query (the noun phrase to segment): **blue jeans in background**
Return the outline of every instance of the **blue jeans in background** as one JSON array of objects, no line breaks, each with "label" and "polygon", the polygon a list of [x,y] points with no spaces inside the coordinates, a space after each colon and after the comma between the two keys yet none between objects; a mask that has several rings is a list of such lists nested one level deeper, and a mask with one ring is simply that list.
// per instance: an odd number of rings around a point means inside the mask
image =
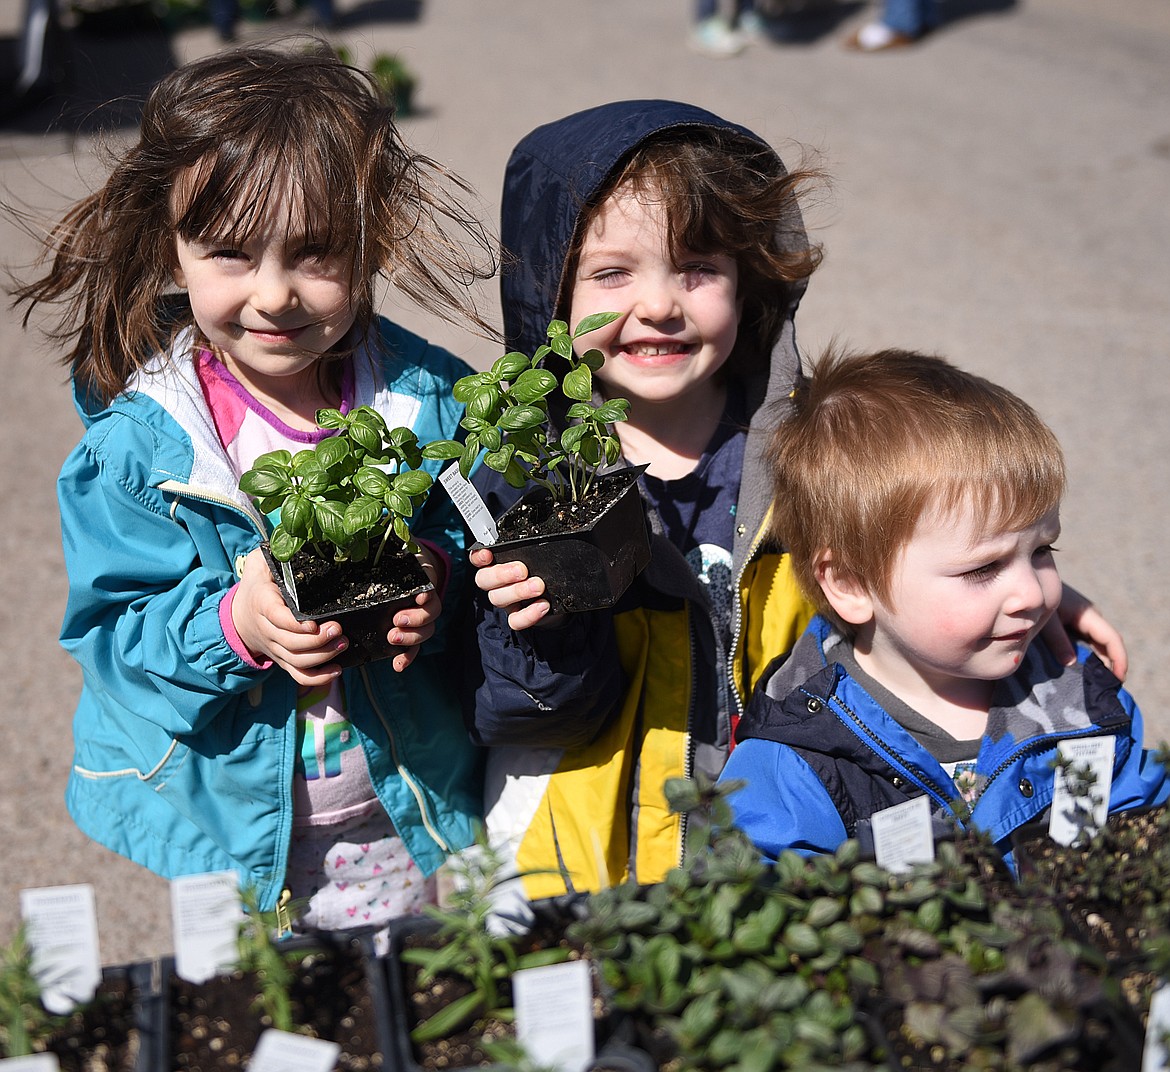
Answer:
[{"label": "blue jeans in background", "polygon": [[892,30],[912,37],[916,37],[938,25],[940,17],[938,0],[885,0],[881,21]]}]

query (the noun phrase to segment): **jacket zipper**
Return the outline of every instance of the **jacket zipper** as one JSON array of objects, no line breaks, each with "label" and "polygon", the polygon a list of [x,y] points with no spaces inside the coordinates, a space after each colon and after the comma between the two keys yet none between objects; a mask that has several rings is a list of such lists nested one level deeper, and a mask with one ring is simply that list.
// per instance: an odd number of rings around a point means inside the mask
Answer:
[{"label": "jacket zipper", "polygon": [[[218,492],[196,488],[169,478],[158,485],[159,490],[172,494],[177,498],[184,498],[206,502],[226,507],[245,517],[251,522],[257,533],[263,539],[267,539],[267,533],[261,515],[242,507],[238,501]],[[173,520],[173,506],[170,514]]]},{"label": "jacket zipper", "polygon": [[732,593],[734,610],[731,626],[731,634],[725,669],[731,687],[728,691],[729,697],[735,708],[734,714],[738,717],[742,717],[745,705],[745,699],[736,680],[735,667],[742,639],[742,600],[740,594],[740,586],[747,569],[755,559],[758,550],[763,542],[765,528],[761,525],[748,549],[748,553],[734,579]]},{"label": "jacket zipper", "polygon": [[[695,747],[693,727],[695,715],[696,690],[696,674],[695,670],[696,648],[692,613],[688,603],[683,603],[686,608],[689,651],[690,683],[688,700],[687,723],[684,757],[683,777],[690,780],[693,776]],[[678,866],[682,866],[685,861],[685,848],[687,836],[689,815],[685,811],[680,814],[680,836],[678,848]]]},{"label": "jacket zipper", "polygon": [[[860,718],[853,710],[842,702],[839,698],[835,697],[830,705],[833,709],[842,711],[864,734],[877,754],[881,756],[891,767],[902,770],[906,777],[915,782],[934,796],[938,803],[945,805],[953,814],[952,797],[948,794],[934,781],[920,774],[913,774],[908,770],[896,766],[891,755],[883,746],[881,740]],[[828,701],[802,688],[804,694],[823,703]]]},{"label": "jacket zipper", "polygon": [[[1033,752],[1046,750],[1058,741],[1095,735],[1109,728],[1098,723],[1077,732],[1054,734],[1031,740],[1010,754],[989,774],[985,785],[989,785],[1022,757]],[[843,711],[871,742],[874,750],[893,766],[889,753],[882,747],[880,738],[847,706],[838,698],[833,706]],[[906,775],[929,792],[955,816],[951,797],[943,792],[937,784],[928,778],[905,771]],[[826,702],[823,698],[802,689],[805,694],[822,702]]]},{"label": "jacket zipper", "polygon": [[1056,742],[1098,735],[1103,731],[1111,732],[1108,726],[1094,723],[1093,725],[1079,731],[1049,735],[1032,740],[1005,758],[988,777],[988,785],[1000,775],[1020,757],[1034,751],[1040,751],[1050,747]]},{"label": "jacket zipper", "polygon": [[397,770],[416,800],[424,827],[433,840],[449,855],[455,852],[437,830],[429,811],[426,801],[418,784],[405,766],[401,763],[396,744],[395,736],[391,729],[390,723],[376,697],[368,677],[367,667],[363,664],[358,669],[369,699],[387,735],[393,759]]}]

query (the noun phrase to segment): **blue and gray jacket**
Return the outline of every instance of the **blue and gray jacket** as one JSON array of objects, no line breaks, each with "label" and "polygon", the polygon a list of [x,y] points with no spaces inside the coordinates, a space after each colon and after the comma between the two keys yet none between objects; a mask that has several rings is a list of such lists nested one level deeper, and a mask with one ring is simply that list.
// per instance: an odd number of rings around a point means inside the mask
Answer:
[{"label": "blue and gray jacket", "polygon": [[[825,619],[817,617],[787,658],[778,659],[766,674],[738,728],[737,745],[720,779],[747,782],[731,799],[736,821],[768,858],[774,859],[785,849],[830,853],[847,838],[869,841],[873,813],[922,795],[930,797],[937,835],[944,834],[965,810],[956,785],[937,760],[835,661],[833,648],[846,642]],[[973,774],[980,791],[964,821],[986,832],[1009,859],[1012,832],[1044,817],[1053,801],[1055,775],[1053,761],[1061,741],[1112,734],[1116,740],[1110,811],[1162,803],[1170,793],[1166,772],[1142,744],[1142,717],[1132,698],[1097,657],[1082,651],[1079,665],[1064,668],[1039,640],[1031,645],[1018,671],[998,684]]]}]

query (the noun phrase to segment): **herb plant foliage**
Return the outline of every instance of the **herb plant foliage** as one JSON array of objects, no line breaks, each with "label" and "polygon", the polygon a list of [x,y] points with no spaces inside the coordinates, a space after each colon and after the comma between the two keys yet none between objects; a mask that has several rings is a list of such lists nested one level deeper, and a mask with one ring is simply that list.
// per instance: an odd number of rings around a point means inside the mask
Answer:
[{"label": "herb plant foliage", "polygon": [[[422,450],[427,459],[458,460],[461,475],[467,479],[481,453],[486,466],[501,474],[511,487],[522,488],[530,484],[546,489],[556,503],[577,502],[589,495],[600,470],[617,462],[621,446],[612,426],[627,419],[629,401],[623,398],[608,399],[596,406],[593,401],[593,375],[604,363],[604,355],[595,348],[576,355],[573,341],[614,321],[621,314],[609,312],[586,316],[571,333],[565,321],[553,320],[547,330],[548,341],[531,356],[511,351],[497,360],[490,369],[463,377],[454,384],[453,396],[466,407],[461,426],[467,433],[465,441],[445,440],[428,443]],[[558,387],[569,402],[566,415],[570,425],[558,431],[551,420],[549,404]],[[564,372],[560,378],[544,363],[551,355],[563,360]]]},{"label": "herb plant foliage", "polygon": [[315,416],[319,426],[337,433],[294,455],[284,449],[262,455],[240,479],[240,489],[251,496],[266,515],[279,509],[279,521],[270,538],[270,552],[277,561],[286,562],[304,547],[322,560],[361,562],[371,556],[376,565],[386,551],[415,553],[418,549],[407,523],[429,494],[434,478],[420,467],[423,457],[415,432],[402,426],[389,430],[381,415],[370,406],[359,406],[347,414],[335,409],[320,409]]}]

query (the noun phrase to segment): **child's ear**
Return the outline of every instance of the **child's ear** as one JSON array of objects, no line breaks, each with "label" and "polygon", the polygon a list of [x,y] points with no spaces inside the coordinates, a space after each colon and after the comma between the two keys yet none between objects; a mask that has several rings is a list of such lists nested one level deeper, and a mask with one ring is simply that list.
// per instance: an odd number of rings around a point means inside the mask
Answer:
[{"label": "child's ear", "polygon": [[833,560],[831,551],[823,551],[815,564],[815,577],[827,601],[839,618],[845,623],[856,626],[866,625],[873,617],[874,609],[873,600],[866,586],[854,573],[837,567]]},{"label": "child's ear", "polygon": [[185,274],[176,259],[176,261],[171,270],[174,283],[179,289],[187,290],[187,283]]}]

